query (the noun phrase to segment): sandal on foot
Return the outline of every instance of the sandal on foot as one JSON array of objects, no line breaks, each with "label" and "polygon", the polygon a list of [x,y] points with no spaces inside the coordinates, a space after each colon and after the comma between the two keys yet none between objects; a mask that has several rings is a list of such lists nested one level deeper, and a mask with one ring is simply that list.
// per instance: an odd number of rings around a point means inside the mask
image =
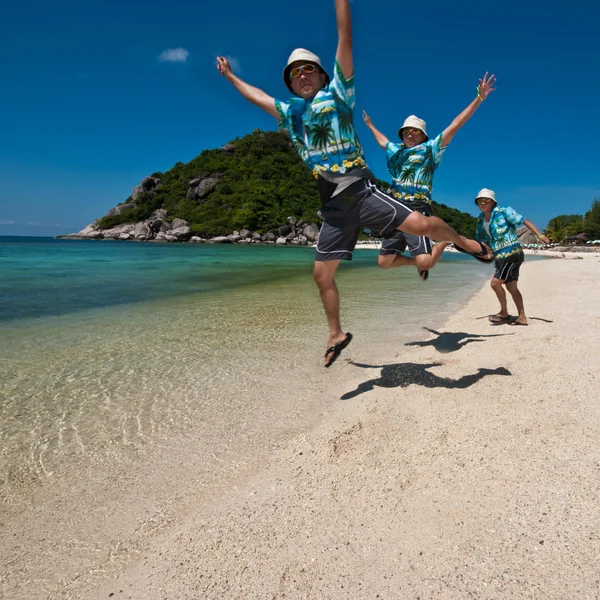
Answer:
[{"label": "sandal on foot", "polygon": [[329,361],[329,362],[324,365],[326,369],[331,366],[337,359],[340,355],[343,349],[346,348],[351,341],[353,336],[350,332],[347,332],[345,339],[335,344],[328,349],[325,354],[325,359],[329,354],[334,353]]},{"label": "sandal on foot", "polygon": [[428,278],[429,271],[427,270],[418,270],[418,273],[420,277],[423,281],[426,281]]},{"label": "sandal on foot", "polygon": [[471,256],[480,262],[485,263],[490,263],[495,260],[493,256],[490,258],[485,258],[488,254],[488,250],[481,241],[477,243],[480,245],[480,252],[476,253],[472,253],[461,247],[456,244],[453,244],[453,247],[457,250],[463,253],[467,254]]},{"label": "sandal on foot", "polygon": [[497,325],[506,323],[511,320],[510,319],[510,315],[509,315],[505,317],[498,315],[491,315],[489,318],[490,323]]}]

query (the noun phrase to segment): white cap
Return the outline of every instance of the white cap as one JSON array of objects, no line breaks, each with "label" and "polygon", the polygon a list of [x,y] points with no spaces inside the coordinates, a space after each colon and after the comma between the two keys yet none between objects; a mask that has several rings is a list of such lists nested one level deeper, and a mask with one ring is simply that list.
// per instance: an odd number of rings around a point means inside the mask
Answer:
[{"label": "white cap", "polygon": [[301,61],[312,63],[317,65],[326,76],[328,84],[330,80],[330,77],[323,68],[319,57],[315,54],[303,48],[296,48],[290,55],[286,67],[284,68],[283,75],[284,83],[292,93],[294,93],[291,87],[290,82],[289,73],[291,69],[291,66],[294,62]]},{"label": "white cap", "polygon": [[496,203],[495,192],[489,189],[485,188],[484,188],[480,190],[475,199],[475,204],[477,204],[477,200],[481,198],[487,198],[491,199],[494,203]]},{"label": "white cap", "polygon": [[398,134],[401,140],[402,138],[402,130],[406,128],[414,128],[418,129],[423,132],[428,140],[428,136],[426,130],[426,122],[419,118],[414,115],[410,115],[410,116],[406,118],[402,126],[398,131]]}]

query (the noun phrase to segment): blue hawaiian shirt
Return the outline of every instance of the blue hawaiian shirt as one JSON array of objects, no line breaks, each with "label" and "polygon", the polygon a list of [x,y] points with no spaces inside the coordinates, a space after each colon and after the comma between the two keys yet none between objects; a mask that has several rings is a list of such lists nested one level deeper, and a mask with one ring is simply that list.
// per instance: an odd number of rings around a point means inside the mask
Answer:
[{"label": "blue hawaiian shirt", "polygon": [[298,97],[292,97],[288,104],[275,99],[275,105],[280,117],[279,125],[287,130],[298,153],[316,178],[321,171],[342,175],[347,174],[354,169],[366,167],[362,147],[354,127],[353,120],[355,104],[354,74],[347,80],[336,60],[333,80],[317,93],[313,99],[308,101]]},{"label": "blue hawaiian shirt", "polygon": [[476,234],[476,239],[486,243],[490,246],[496,259],[502,259],[522,251],[517,234],[517,227],[524,223],[525,218],[510,207],[503,207],[496,205],[493,209],[490,217],[489,226],[489,236],[484,227],[484,212],[480,213],[478,220]]},{"label": "blue hawaiian shirt", "polygon": [[442,133],[435,138],[408,149],[401,143],[388,142],[386,146],[386,153],[388,169],[393,178],[391,192],[397,198],[404,201],[422,201],[431,205],[431,199],[434,173],[441,161],[445,149],[442,145]]}]

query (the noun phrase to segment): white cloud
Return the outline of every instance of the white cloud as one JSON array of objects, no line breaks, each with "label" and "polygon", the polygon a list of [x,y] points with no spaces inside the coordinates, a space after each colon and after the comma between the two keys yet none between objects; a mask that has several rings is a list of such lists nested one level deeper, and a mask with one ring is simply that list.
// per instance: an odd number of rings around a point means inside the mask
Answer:
[{"label": "white cloud", "polygon": [[14,221],[12,220],[0,220],[0,225],[13,225],[14,223]]},{"label": "white cloud", "polygon": [[189,55],[189,51],[183,48],[179,47],[180,48],[167,49],[163,50],[160,54],[158,58],[159,62],[180,62],[185,63]]},{"label": "white cloud", "polygon": [[241,66],[239,61],[236,57],[230,56],[226,56],[226,57],[230,64],[232,71],[237,74],[241,74]]}]

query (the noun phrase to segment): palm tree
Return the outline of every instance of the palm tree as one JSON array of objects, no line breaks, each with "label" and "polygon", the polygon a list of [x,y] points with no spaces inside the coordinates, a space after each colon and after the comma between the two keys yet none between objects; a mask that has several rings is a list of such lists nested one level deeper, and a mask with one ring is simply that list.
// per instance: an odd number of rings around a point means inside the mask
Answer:
[{"label": "palm tree", "polygon": [[418,185],[425,186],[431,188],[433,182],[433,178],[436,167],[433,156],[433,151],[431,147],[427,146],[423,158],[423,165],[419,172],[419,179],[417,183]]},{"label": "palm tree", "polygon": [[554,242],[562,243],[568,235],[567,230],[567,222],[563,215],[552,219],[551,219],[545,231],[546,235]]},{"label": "palm tree", "polygon": [[331,122],[322,119],[315,123],[306,126],[305,129],[311,141],[311,145],[322,150],[326,150],[326,149],[330,143],[335,143],[339,155],[339,149],[336,142],[335,136]]},{"label": "palm tree", "polygon": [[408,184],[412,183],[414,185],[418,165],[411,161],[407,161],[402,167],[399,179],[404,184]]}]

